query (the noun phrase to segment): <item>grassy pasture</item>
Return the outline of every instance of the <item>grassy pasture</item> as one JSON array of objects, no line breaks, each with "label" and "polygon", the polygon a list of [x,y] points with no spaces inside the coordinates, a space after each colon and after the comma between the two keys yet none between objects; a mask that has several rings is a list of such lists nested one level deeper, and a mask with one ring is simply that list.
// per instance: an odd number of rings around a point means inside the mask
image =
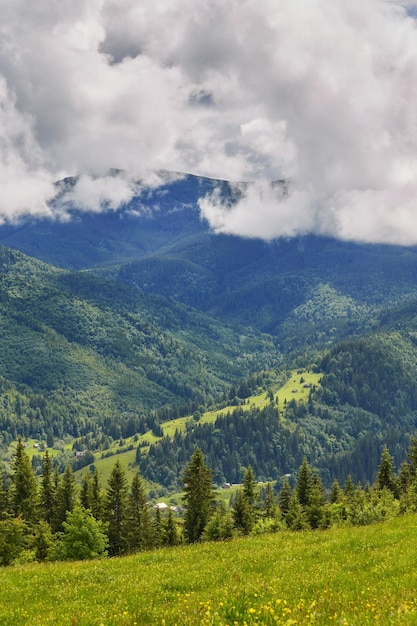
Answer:
[{"label": "grassy pasture", "polygon": [[301,533],[286,532],[234,540],[228,543],[194,545],[161,550],[123,558],[87,562],[20,565],[0,570],[0,622],[2,626],[93,625],[129,626],[151,624],[180,625],[237,625],[304,624],[327,625],[332,623],[350,625],[389,624],[408,625],[417,624],[417,574],[415,567],[417,556],[417,517],[410,515],[370,526]]}]

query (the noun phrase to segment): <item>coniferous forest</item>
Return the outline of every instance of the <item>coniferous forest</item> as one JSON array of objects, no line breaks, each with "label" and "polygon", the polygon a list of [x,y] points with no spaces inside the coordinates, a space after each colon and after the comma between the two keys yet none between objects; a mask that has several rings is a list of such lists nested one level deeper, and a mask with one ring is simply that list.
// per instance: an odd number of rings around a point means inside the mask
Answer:
[{"label": "coniferous forest", "polygon": [[43,459],[40,482],[37,481],[21,439],[14,454],[10,476],[2,472],[0,486],[0,565],[35,561],[80,560],[125,555],[157,548],[201,541],[220,541],[243,535],[282,532],[286,530],[314,530],[367,524],[392,518],[417,509],[417,438],[413,436],[408,453],[398,473],[394,472],[393,458],[386,445],[380,456],[375,483],[363,487],[354,483],[350,474],[342,485],[335,479],[328,490],[324,488],[318,471],[312,469],[305,456],[291,484],[285,476],[278,490],[269,482],[259,485],[251,465],[245,469],[243,481],[227,503],[219,497],[213,481],[213,472],[206,464],[202,451],[197,446],[182,475],[182,506],[162,508],[149,506],[141,473],[136,473],[130,483],[119,461],[114,464],[107,486],[103,487],[97,472],[85,471],[81,484],[77,486],[69,464],[61,476],[54,469],[47,449]]}]

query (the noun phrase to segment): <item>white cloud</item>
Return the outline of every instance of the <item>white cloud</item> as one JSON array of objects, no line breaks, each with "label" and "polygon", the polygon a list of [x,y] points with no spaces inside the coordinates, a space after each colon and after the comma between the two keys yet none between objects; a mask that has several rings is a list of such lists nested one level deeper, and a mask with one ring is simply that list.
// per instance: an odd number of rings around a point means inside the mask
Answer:
[{"label": "white cloud", "polygon": [[[3,0],[0,34],[0,219],[12,219],[26,213],[49,214],[54,180],[68,174],[83,174],[64,204],[77,201],[86,211],[116,208],[138,190],[133,182],[153,169],[183,170],[214,177],[253,181],[244,198],[233,208],[223,207],[217,197],[202,199],[201,210],[218,231],[270,238],[308,232],[320,232],[350,239],[417,243],[417,29],[410,15],[416,3],[384,0],[256,0],[142,0],[39,0],[29,5],[22,0]],[[289,179],[290,194],[278,199],[266,180]],[[124,169],[124,177],[107,176],[111,168]]]}]

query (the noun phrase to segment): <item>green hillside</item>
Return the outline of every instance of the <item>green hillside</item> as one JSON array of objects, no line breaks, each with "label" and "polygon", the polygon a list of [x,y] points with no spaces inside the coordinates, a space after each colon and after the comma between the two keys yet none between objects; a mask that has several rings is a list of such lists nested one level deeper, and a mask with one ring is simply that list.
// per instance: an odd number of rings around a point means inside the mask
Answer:
[{"label": "green hillside", "polygon": [[417,519],[415,514],[364,527],[345,528],[313,533],[286,532],[234,540],[226,543],[194,545],[160,550],[124,558],[72,563],[33,564],[0,569],[0,594],[1,622],[4,626],[37,625],[100,625],[129,626],[144,624],[235,625],[306,624],[409,625],[417,623],[416,583],[415,562],[417,558]]},{"label": "green hillside", "polygon": [[139,432],[146,415],[162,406],[191,411],[193,406],[212,401],[242,377],[276,361],[280,357],[270,337],[252,331],[227,327],[189,308],[92,275],[60,270],[6,248],[0,248],[0,365],[2,404],[0,408],[0,429],[4,443],[18,434],[46,439],[49,431],[52,437],[79,436],[98,429],[115,438]]}]

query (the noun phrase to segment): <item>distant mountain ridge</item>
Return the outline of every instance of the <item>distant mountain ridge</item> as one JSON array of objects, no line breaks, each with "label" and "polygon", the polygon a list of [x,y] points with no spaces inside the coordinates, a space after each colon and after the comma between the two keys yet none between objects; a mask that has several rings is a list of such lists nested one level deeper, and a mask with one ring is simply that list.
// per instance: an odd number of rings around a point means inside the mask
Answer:
[{"label": "distant mountain ridge", "polygon": [[325,347],[337,340],[374,328],[380,315],[391,307],[417,299],[417,248],[409,247],[350,243],[317,236],[306,236],[269,242],[213,233],[199,212],[198,199],[218,187],[226,202],[233,202],[242,190],[230,183],[186,174],[138,197],[119,210],[99,213],[85,213],[73,207],[71,221],[30,220],[15,226],[0,226],[0,242],[57,266],[69,269],[88,269],[116,279],[147,292],[164,296],[195,308],[226,323],[252,327],[277,337],[281,350],[291,352],[307,344]]}]

